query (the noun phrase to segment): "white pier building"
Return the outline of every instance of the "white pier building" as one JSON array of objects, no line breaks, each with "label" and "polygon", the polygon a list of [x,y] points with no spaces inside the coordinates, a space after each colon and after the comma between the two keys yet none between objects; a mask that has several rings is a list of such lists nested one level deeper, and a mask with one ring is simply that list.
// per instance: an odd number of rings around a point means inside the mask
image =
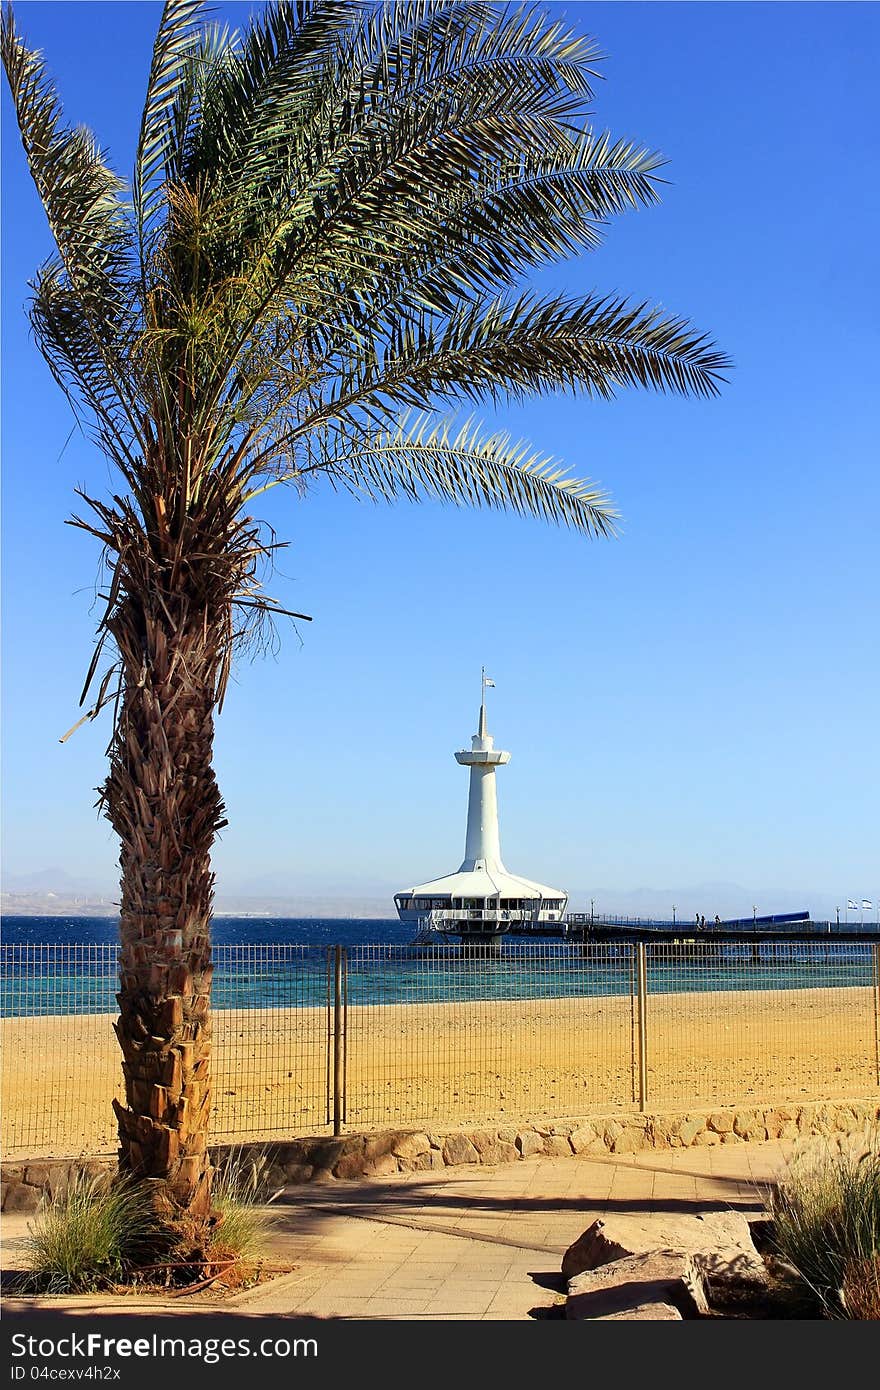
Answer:
[{"label": "white pier building", "polygon": [[550,930],[564,918],[568,900],[567,892],[524,878],[505,869],[501,856],[495,769],[510,762],[510,752],[495,749],[493,737],[486,730],[485,688],[493,683],[483,675],[478,731],[472,738],[471,749],[455,752],[456,762],[470,769],[470,778],[465,855],[458,871],[396,894],[394,900],[401,920],[469,941],[496,938],[511,930],[531,931]]}]

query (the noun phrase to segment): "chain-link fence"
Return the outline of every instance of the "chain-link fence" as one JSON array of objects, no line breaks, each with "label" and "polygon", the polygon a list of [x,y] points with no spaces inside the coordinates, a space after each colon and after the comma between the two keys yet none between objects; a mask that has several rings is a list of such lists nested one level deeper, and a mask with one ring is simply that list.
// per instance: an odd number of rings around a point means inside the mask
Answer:
[{"label": "chain-link fence", "polygon": [[[222,945],[215,946],[212,1133],[218,1138],[244,1140],[348,1129],[517,1122],[624,1110],[868,1095],[880,1082],[878,960],[880,945],[855,941],[765,941],[743,940],[554,943],[504,940],[499,955],[473,947]],[[122,1095],[119,1053],[115,1038],[116,947],[109,945],[3,945],[2,954],[3,1149],[6,1155],[99,1153],[116,1147],[110,1098]]]}]

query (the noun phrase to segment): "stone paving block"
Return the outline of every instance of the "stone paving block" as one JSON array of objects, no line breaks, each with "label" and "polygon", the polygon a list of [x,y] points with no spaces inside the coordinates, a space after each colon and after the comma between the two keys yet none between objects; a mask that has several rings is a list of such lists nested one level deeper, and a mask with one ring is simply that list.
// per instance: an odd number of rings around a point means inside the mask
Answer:
[{"label": "stone paving block", "polygon": [[392,1297],[373,1298],[367,1301],[365,1316],[372,1317],[392,1317],[405,1319],[413,1314],[426,1312],[431,1301],[428,1297],[422,1298],[409,1299],[399,1298],[396,1294]]},{"label": "stone paving block", "polygon": [[489,1294],[470,1295],[460,1290],[443,1297],[434,1297],[424,1311],[429,1312],[441,1312],[446,1316],[453,1317],[463,1313],[481,1314],[487,1310],[493,1297]]}]

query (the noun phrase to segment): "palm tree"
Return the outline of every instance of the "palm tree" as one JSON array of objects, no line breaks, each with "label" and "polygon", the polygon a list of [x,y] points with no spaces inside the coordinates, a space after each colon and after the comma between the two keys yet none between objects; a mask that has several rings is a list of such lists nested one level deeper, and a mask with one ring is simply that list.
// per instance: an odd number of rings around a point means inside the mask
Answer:
[{"label": "palm tree", "polygon": [[251,513],[258,495],[284,483],[302,494],[321,479],[369,499],[434,498],[457,504],[512,509],[598,536],[613,534],[615,513],[602,491],[502,433],[441,413],[462,400],[495,402],[559,390],[606,398],[628,384],[705,397],[716,392],[727,359],[683,320],[617,296],[539,297],[524,286],[531,268],[597,245],[610,216],[658,200],[658,155],[590,128],[587,117],[598,56],[595,44],[539,11],[452,0],[399,0],[380,6],[349,0],[272,0],[241,34],[205,22],[198,0],[167,0],[159,21],[130,190],[112,171],[90,132],[67,126],[40,54],[28,50],[6,9],[1,48],[26,154],[58,250],[32,281],[31,320],[40,349],[79,418],[118,472],[118,490],[105,499],[80,494],[88,511],[71,519],[101,542],[108,571],[106,603],[81,702],[98,685],[85,719],[116,702],[101,804],[121,842],[119,1038],[127,1102],[117,1106],[121,1168],[153,1183],[156,1207],[169,1219],[205,1219],[210,1211],[209,1120],[211,848],[225,813],[212,766],[214,727],[235,651],[280,609],[259,584],[275,543]]}]

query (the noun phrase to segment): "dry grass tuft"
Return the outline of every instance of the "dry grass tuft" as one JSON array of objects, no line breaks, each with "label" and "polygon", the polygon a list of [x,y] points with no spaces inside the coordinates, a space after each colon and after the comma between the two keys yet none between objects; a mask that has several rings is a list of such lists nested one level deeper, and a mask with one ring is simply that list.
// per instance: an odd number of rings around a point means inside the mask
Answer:
[{"label": "dry grass tuft", "polygon": [[837,1147],[830,1145],[808,1149],[793,1160],[784,1178],[768,1199],[774,1226],[773,1242],[777,1253],[790,1268],[795,1278],[807,1289],[826,1317],[837,1319],[880,1319],[880,1133],[875,1125],[860,1141]]}]

